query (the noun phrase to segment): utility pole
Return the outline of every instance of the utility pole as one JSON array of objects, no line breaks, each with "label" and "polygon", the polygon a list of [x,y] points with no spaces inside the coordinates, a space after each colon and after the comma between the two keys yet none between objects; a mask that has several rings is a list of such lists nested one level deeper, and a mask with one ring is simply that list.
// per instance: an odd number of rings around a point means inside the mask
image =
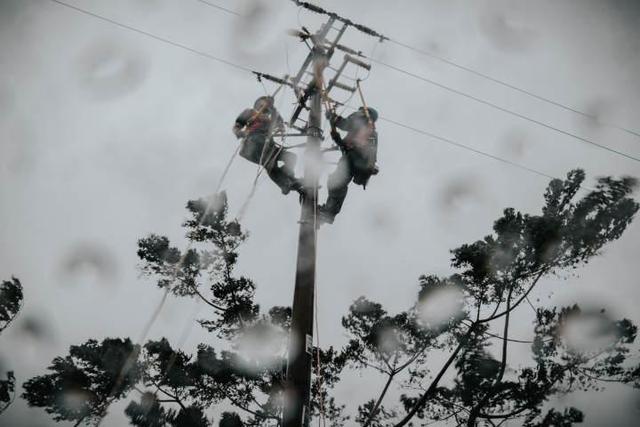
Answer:
[{"label": "utility pole", "polygon": [[321,146],[323,139],[321,130],[322,112],[322,75],[325,64],[325,57],[322,42],[324,34],[321,40],[314,40],[312,67],[316,75],[312,81],[309,117],[307,125],[307,139],[305,153],[304,183],[305,193],[303,197],[300,220],[297,262],[287,372],[287,386],[285,395],[284,420],[283,427],[299,427],[308,425],[309,417],[312,357],[316,262],[317,199],[320,165],[322,161]]},{"label": "utility pole", "polygon": [[[318,31],[312,34],[305,28],[295,34],[311,49],[297,74],[292,77],[279,78],[265,73],[254,72],[259,80],[263,78],[292,88],[298,101],[288,126],[306,135],[303,178],[304,194],[302,198],[296,271],[284,399],[282,427],[308,427],[310,420],[311,371],[313,356],[313,332],[316,266],[317,221],[319,177],[323,162],[321,145],[324,139],[321,131],[323,102],[341,104],[329,97],[329,93],[333,88],[354,94],[356,88],[341,82],[343,72],[348,65],[370,70],[370,65],[360,60],[362,53],[339,43],[346,30],[351,27],[383,41],[385,37],[366,27],[304,1],[294,1],[297,5],[318,14],[328,16],[327,20]],[[339,68],[330,68],[330,61],[337,49],[344,52],[344,58]],[[325,86],[324,71],[328,66],[333,72],[331,78]],[[307,121],[300,117],[304,109],[309,111]],[[331,30],[336,33],[328,37]]]}]

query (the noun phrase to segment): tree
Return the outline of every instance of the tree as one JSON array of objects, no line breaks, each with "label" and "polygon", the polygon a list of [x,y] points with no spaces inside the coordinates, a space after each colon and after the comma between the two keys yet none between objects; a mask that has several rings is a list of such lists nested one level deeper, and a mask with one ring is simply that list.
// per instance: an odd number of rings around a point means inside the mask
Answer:
[{"label": "tree", "polygon": [[22,307],[23,299],[23,289],[21,283],[17,278],[13,277],[10,281],[3,281],[0,285],[0,333],[2,333],[11,323],[17,316]]},{"label": "tree", "polygon": [[[10,325],[17,316],[22,307],[23,299],[23,290],[20,282],[17,278],[12,277],[11,281],[3,281],[0,285],[0,334]],[[13,371],[8,371],[5,375],[7,379],[0,379],[0,414],[6,410],[10,405],[15,395],[15,376]]]},{"label": "tree", "polygon": [[[312,416],[325,418],[331,426],[343,426],[348,420],[364,426],[403,426],[437,421],[462,425],[496,425],[513,418],[528,426],[568,426],[582,421],[583,415],[577,408],[545,408],[551,397],[577,389],[599,388],[608,381],[639,387],[640,367],[633,365],[630,355],[637,328],[628,320],[611,320],[605,312],[582,311],[578,306],[536,309],[534,323],[531,366],[509,366],[509,347],[524,342],[511,337],[510,323],[514,310],[521,309],[544,276],[566,274],[597,256],[605,245],[621,236],[639,208],[630,196],[636,180],[604,178],[584,198],[577,197],[585,176],[579,169],[548,185],[541,215],[528,215],[508,209],[495,221],[492,235],[452,250],[452,266],[457,272],[449,277],[421,276],[415,303],[402,313],[390,314],[382,305],[362,297],[356,300],[341,321],[350,340],[343,348],[314,349],[312,388]],[[150,341],[138,348],[128,340],[89,341],[81,346],[72,346],[69,356],[55,359],[49,374],[28,380],[24,396],[31,405],[45,408],[57,420],[89,422],[103,417],[109,404],[136,389],[140,400],[131,402],[124,413],[135,426],[211,426],[210,408],[218,408],[220,426],[278,426],[284,399],[284,367],[291,310],[287,307],[274,307],[264,312],[254,300],[255,283],[234,273],[240,246],[248,237],[236,220],[229,220],[226,196],[223,192],[210,200],[191,201],[186,205],[191,217],[184,223],[190,245],[182,252],[165,237],[152,235],[138,241],[142,271],[156,279],[157,286],[180,297],[197,298],[209,307],[209,317],[198,322],[220,341],[216,346],[201,344],[193,355],[173,347],[166,339]],[[345,407],[329,394],[346,368],[383,375],[384,385],[380,392],[363,400],[355,415],[345,415]],[[62,397],[73,390],[79,398],[72,407]],[[587,342],[575,338],[575,330],[590,332]],[[432,361],[435,355],[445,356],[441,367]],[[391,394],[400,395],[399,401],[389,403]],[[231,404],[236,412],[223,411]],[[499,334],[491,328],[500,325]]]}]

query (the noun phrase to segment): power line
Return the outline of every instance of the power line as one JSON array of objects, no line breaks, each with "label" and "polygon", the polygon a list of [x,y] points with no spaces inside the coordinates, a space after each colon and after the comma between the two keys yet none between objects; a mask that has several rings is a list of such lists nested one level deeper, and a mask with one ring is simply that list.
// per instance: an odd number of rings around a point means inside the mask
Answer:
[{"label": "power line", "polygon": [[211,7],[234,15],[237,16],[243,16],[243,15],[235,11],[216,4],[210,2],[205,0],[196,0]]},{"label": "power line", "polygon": [[249,68],[218,57],[203,51],[198,50],[177,42],[156,35],[145,31],[119,22],[114,20],[59,0],[48,0],[57,4],[103,21],[137,33],[156,40],[190,52],[209,59],[232,67],[243,71],[252,72]]},{"label": "power line", "polygon": [[[81,13],[112,24],[125,29],[147,36],[156,40],[201,56],[246,72],[253,73],[251,69],[224,59],[194,49],[189,47],[124,24],[97,14],[63,2],[59,0],[49,0],[55,3],[69,8]],[[472,147],[455,141],[397,121],[389,118],[382,117],[379,119],[432,138],[491,159],[495,160],[546,178],[555,179],[556,177],[498,156],[476,149]]]},{"label": "power line", "polygon": [[538,120],[529,117],[491,102],[443,84],[423,76],[403,69],[388,63],[372,58],[368,58],[370,61],[411,77],[433,85],[450,92],[488,106],[519,118],[549,129],[591,145],[616,154],[634,161],[640,162],[640,158],[638,158],[598,143],[570,132]]},{"label": "power line", "polygon": [[[638,132],[616,124],[600,121],[596,115],[585,112],[537,94],[486,74],[465,66],[441,56],[426,51],[413,46],[379,34],[381,41],[386,40],[397,45],[437,60],[470,73],[488,80],[536,99],[550,104],[582,116],[596,121],[598,124],[617,129],[640,138],[640,133]],[[306,2],[293,1],[299,6],[302,6],[312,10],[315,8],[307,7],[301,4]],[[328,14],[330,12],[322,10],[322,13]]]},{"label": "power line", "polygon": [[[450,87],[420,75],[405,70],[401,68],[373,58],[369,55],[368,59],[373,62],[398,72],[434,85],[450,92],[467,98],[514,116],[570,137],[634,161],[640,162],[640,158],[633,156],[598,143],[586,138],[541,121],[532,118],[500,106],[494,103]],[[398,42],[388,39],[395,43],[407,48],[415,50],[428,55],[427,53]],[[197,0],[203,3],[212,6],[211,4],[203,0]],[[580,113],[578,110],[571,110],[575,112]],[[224,9],[228,13],[233,13]],[[580,114],[586,115],[585,112]],[[515,87],[512,88],[519,90]]]},{"label": "power line", "polygon": [[[628,154],[614,149],[573,133],[514,111],[500,106],[494,103],[453,88],[425,77],[405,70],[401,68],[385,62],[368,57],[371,62],[384,66],[393,70],[434,85],[450,92],[470,99],[511,115],[549,129],[591,145],[634,161],[640,162],[640,158]],[[393,41],[398,44],[404,47],[415,50],[428,55],[428,53],[412,47],[408,45]],[[573,112],[582,113],[577,110],[573,110]],[[323,13],[329,13],[324,10]],[[382,37],[386,40],[388,37]],[[634,133],[632,130],[628,132]],[[512,87],[517,89],[515,86]],[[590,117],[595,118],[595,116]]]},{"label": "power line", "polygon": [[529,167],[492,154],[476,149],[472,147],[421,129],[381,116],[379,119],[395,125],[429,137],[435,139],[439,140],[448,144],[477,154],[509,165],[529,172],[550,179],[556,179],[557,177],[548,174]]},{"label": "power line", "polygon": [[542,101],[592,120],[594,120],[599,124],[626,132],[640,138],[640,133],[631,129],[612,123],[601,121],[598,116],[586,112],[540,95],[507,82],[458,63],[446,58],[391,38],[388,41],[397,45],[413,51],[422,55],[426,56],[485,79],[502,86],[516,91],[538,100]]}]

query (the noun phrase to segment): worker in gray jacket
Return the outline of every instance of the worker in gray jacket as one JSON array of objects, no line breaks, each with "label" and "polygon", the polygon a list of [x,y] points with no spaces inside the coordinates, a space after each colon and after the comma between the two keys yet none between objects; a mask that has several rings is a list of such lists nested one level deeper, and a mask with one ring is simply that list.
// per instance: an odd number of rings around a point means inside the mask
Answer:
[{"label": "worker in gray jacket", "polygon": [[255,101],[254,106],[243,111],[236,119],[233,129],[234,136],[242,140],[239,155],[253,163],[262,165],[270,177],[279,187],[283,194],[288,194],[292,189],[302,193],[303,187],[299,179],[295,177],[294,169],[296,161],[296,155],[287,151],[281,146],[275,143],[273,136],[274,132],[284,132],[284,122],[274,105],[274,99],[270,96],[262,96]]},{"label": "worker in gray jacket", "polygon": [[[366,186],[371,176],[379,173],[376,165],[378,140],[375,125],[378,115],[377,111],[370,107],[362,108],[344,118],[332,112],[326,112],[331,125],[331,135],[333,140],[340,149],[342,154],[335,171],[329,176],[327,185],[329,194],[326,203],[319,208],[321,222],[333,223],[335,217],[340,211],[347,194],[349,184],[352,180],[358,185]],[[348,134],[343,138],[337,129],[345,130]]]}]

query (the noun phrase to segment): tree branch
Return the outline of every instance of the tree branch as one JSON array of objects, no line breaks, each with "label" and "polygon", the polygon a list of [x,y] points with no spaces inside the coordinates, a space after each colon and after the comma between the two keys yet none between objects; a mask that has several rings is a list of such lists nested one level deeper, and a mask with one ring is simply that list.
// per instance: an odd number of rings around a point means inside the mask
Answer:
[{"label": "tree branch", "polygon": [[435,391],[439,381],[454,361],[460,351],[466,343],[466,339],[470,336],[475,329],[475,322],[460,340],[458,345],[454,351],[436,376],[428,388],[418,400],[414,406],[401,421],[394,425],[394,427],[401,427],[407,424],[432,395]]},{"label": "tree branch", "polygon": [[505,320],[503,334],[503,341],[501,363],[500,369],[497,377],[490,389],[486,394],[471,410],[467,423],[467,427],[473,427],[479,414],[480,414],[481,410],[495,393],[495,389],[501,382],[504,376],[506,369],[507,360],[508,340],[509,323],[511,310],[511,299],[513,290],[513,286],[511,286],[506,301]]},{"label": "tree branch", "polygon": [[386,394],[396,372],[394,371],[388,375],[388,379],[382,391],[370,413],[363,427],[368,427],[375,415],[382,402],[383,399]]},{"label": "tree branch", "polygon": [[532,283],[525,293],[512,305],[502,312],[498,314],[495,314],[487,318],[479,320],[478,323],[486,323],[488,322],[504,316],[515,309],[518,305],[524,301],[533,289],[547,269],[542,269],[537,275],[534,279]]}]

